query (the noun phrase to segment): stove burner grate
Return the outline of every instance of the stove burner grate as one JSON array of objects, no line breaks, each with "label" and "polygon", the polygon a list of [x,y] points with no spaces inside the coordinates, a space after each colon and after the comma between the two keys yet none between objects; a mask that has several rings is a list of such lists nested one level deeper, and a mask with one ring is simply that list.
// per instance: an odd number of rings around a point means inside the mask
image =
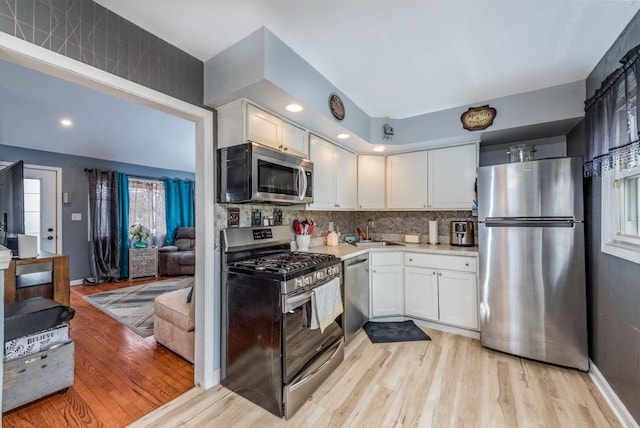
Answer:
[{"label": "stove burner grate", "polygon": [[335,256],[315,253],[297,252],[291,252],[272,255],[239,261],[232,264],[233,267],[265,272],[282,273],[290,273],[320,264],[330,260],[335,259]]}]

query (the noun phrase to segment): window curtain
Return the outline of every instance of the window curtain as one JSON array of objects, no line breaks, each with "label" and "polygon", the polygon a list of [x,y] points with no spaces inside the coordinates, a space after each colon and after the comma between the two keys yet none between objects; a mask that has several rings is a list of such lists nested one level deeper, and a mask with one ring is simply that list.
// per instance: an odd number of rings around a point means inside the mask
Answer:
[{"label": "window curtain", "polygon": [[585,101],[586,158],[584,173],[586,177],[601,175],[602,171],[616,167],[621,168],[629,168],[635,166],[639,160],[640,150],[640,140],[638,132],[640,128],[640,118],[638,114],[638,101],[640,93],[640,88],[637,81],[640,74],[640,44],[627,53],[620,61],[622,65],[607,77],[592,97]]},{"label": "window curtain", "polygon": [[166,245],[173,245],[176,229],[180,227],[194,227],[194,184],[192,180],[172,179],[164,179],[165,193],[166,221]]},{"label": "window curtain", "polygon": [[118,233],[120,253],[120,277],[128,277],[129,259],[129,252],[128,250],[130,246],[129,231],[129,186],[129,180],[127,175],[116,171],[116,178],[118,186],[118,194],[119,210],[118,208],[119,228]]},{"label": "window curtain", "polygon": [[117,280],[121,277],[120,261],[119,214],[118,182],[115,171],[103,171],[94,169],[92,170],[85,170],[88,178],[89,192],[90,241],[89,246],[91,271],[93,279],[84,281],[90,284],[100,284],[104,282]]}]

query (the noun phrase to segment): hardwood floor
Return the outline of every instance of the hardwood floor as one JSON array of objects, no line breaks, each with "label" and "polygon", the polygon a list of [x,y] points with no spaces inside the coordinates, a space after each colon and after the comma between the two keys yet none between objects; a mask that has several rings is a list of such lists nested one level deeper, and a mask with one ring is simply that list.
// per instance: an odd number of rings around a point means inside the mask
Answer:
[{"label": "hardwood floor", "polygon": [[76,312],[70,323],[70,335],[75,343],[75,384],[64,394],[54,394],[4,414],[2,418],[2,427],[123,427],[193,388],[193,368],[191,364],[156,343],[152,337],[143,338],[85,301],[82,296],[145,283],[150,280],[112,283],[97,286],[71,286],[71,306]]},{"label": "hardwood floor", "polygon": [[618,422],[586,373],[535,362],[488,350],[482,347],[480,341],[425,328],[433,340],[429,342],[413,342],[386,344],[372,344],[362,330],[347,347],[345,360],[340,366],[289,421],[281,420],[220,385],[207,391],[195,390],[134,423],[130,427],[386,427],[413,426],[438,427],[618,427]]}]

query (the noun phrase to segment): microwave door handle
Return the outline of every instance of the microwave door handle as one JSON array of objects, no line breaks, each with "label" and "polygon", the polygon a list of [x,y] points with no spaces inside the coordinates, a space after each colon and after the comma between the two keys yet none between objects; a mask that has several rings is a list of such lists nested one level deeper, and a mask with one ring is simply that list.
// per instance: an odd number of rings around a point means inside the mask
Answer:
[{"label": "microwave door handle", "polygon": [[305,171],[303,167],[299,166],[299,183],[301,182],[300,178],[302,178],[302,182],[305,183],[301,186],[299,186],[299,199],[302,200],[304,199],[307,189],[307,180]]}]

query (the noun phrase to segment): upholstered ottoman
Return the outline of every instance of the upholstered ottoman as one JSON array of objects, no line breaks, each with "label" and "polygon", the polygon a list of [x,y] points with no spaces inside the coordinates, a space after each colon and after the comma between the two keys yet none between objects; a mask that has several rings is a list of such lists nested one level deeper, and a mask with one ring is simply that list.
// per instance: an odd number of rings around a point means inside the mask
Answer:
[{"label": "upholstered ottoman", "polygon": [[195,293],[192,294],[190,302],[187,302],[188,295],[191,291],[192,287],[188,287],[159,295],[154,302],[155,311],[154,324],[154,336],[156,341],[167,348],[193,363],[194,359],[194,332],[195,310]]}]

